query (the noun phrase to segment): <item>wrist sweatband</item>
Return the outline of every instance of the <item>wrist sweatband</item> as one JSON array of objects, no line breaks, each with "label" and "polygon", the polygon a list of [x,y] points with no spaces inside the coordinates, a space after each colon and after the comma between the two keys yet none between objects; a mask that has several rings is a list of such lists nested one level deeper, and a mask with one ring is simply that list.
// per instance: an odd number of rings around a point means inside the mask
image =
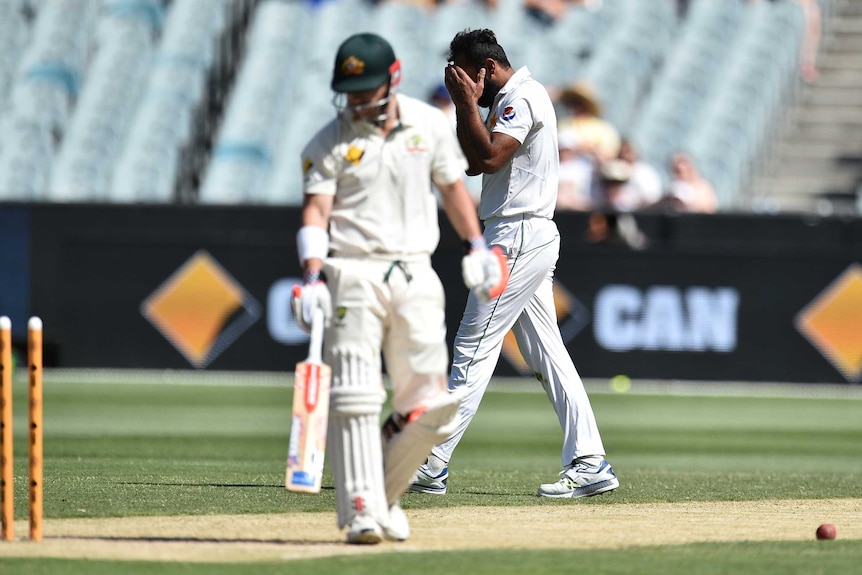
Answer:
[{"label": "wrist sweatband", "polygon": [[327,257],[329,248],[329,239],[328,232],[323,228],[316,226],[307,225],[300,228],[297,234],[297,246],[300,265],[309,259],[315,258],[323,260]]},{"label": "wrist sweatband", "polygon": [[487,249],[487,245],[483,237],[484,236],[474,236],[465,241],[465,247],[468,252]]}]

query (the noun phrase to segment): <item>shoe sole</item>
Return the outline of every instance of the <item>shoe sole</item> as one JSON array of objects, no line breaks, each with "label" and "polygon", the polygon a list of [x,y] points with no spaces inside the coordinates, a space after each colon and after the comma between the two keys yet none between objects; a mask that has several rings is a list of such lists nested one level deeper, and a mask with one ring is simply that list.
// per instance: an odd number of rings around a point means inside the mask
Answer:
[{"label": "shoe sole", "polygon": [[368,529],[348,538],[348,543],[353,544],[377,544],[382,542],[383,538],[380,533],[372,529]]},{"label": "shoe sole", "polygon": [[537,496],[552,498],[579,498],[595,496],[612,491],[619,487],[619,482],[617,478],[613,478],[580,487],[568,492],[557,494],[542,493],[541,491],[537,492]]},{"label": "shoe sole", "polygon": [[408,491],[412,492],[421,493],[440,495],[444,495],[447,491],[447,487],[445,486],[441,488],[421,485],[417,484],[412,484],[408,487]]},{"label": "shoe sole", "polygon": [[393,530],[384,529],[384,537],[387,541],[396,542],[403,542],[409,540],[409,535],[406,535],[392,531]]}]

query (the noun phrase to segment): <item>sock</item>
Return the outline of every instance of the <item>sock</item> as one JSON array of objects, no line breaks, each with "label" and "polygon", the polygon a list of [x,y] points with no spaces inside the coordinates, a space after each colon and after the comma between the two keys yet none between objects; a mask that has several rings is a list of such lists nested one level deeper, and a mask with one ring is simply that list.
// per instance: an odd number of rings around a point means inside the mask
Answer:
[{"label": "sock", "polygon": [[448,462],[444,461],[432,453],[428,458],[426,464],[435,476],[440,474],[447,465]]},{"label": "sock", "polygon": [[582,464],[587,465],[591,467],[599,467],[604,459],[604,455],[589,455],[575,458],[572,463],[573,467],[576,464]]}]

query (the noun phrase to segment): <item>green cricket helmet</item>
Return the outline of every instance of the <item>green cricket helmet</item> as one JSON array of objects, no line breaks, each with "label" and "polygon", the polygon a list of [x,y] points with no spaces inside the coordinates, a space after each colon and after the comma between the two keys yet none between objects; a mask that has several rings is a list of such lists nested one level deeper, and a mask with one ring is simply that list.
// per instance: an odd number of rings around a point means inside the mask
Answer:
[{"label": "green cricket helmet", "polygon": [[389,81],[391,87],[395,87],[400,80],[400,61],[396,58],[392,47],[384,38],[372,33],[360,33],[351,36],[344,41],[337,51],[331,85],[332,90],[338,93],[361,92],[375,89]]}]

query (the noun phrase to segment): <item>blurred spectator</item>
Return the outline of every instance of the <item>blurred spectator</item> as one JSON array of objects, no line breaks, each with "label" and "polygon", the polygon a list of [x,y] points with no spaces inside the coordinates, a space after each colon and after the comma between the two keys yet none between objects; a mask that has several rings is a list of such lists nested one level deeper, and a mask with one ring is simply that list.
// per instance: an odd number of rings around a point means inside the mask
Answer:
[{"label": "blurred spectator", "polygon": [[[439,0],[368,0],[372,5],[376,5],[388,3],[393,3],[412,4],[429,12],[433,12],[437,7],[446,2]],[[321,2],[324,0],[312,0],[317,2]]]},{"label": "blurred spectator", "polygon": [[556,207],[560,210],[567,210],[586,211],[592,209],[591,189],[592,185],[594,165],[590,157],[580,153],[578,138],[574,130],[570,128],[564,128],[558,131],[559,161],[559,187]]},{"label": "blurred spectator", "polygon": [[563,17],[568,10],[573,7],[581,7],[593,11],[600,10],[603,6],[603,0],[523,0],[524,6],[529,16],[546,25],[552,25]]},{"label": "blurred spectator", "polygon": [[822,35],[822,14],[817,0],[770,0],[774,2],[788,1],[798,4],[803,14],[804,20],[804,33],[799,57],[800,75],[805,82],[812,83],[816,81],[818,77],[816,62]]},{"label": "blurred spectator", "polygon": [[495,9],[498,4],[498,0],[371,0],[371,2],[377,4],[385,2],[397,2],[413,4],[428,9],[429,12],[445,4],[476,4],[481,5],[489,9]]},{"label": "blurred spectator", "polygon": [[614,213],[594,212],[590,216],[585,237],[586,242],[593,244],[624,247],[634,250],[642,250],[648,247],[648,239],[638,226],[634,215],[630,213]]},{"label": "blurred spectator", "polygon": [[617,157],[619,153],[621,138],[616,128],[609,122],[603,119],[601,106],[592,86],[586,82],[580,81],[565,89],[560,93],[559,98],[565,109],[559,122],[559,129],[572,128],[577,136],[582,153],[590,155],[600,164]]},{"label": "blurred spectator", "polygon": [[[624,246],[631,249],[640,250],[647,247],[647,239],[638,226],[634,216],[631,212],[645,206],[634,195],[632,184],[633,164],[623,158],[617,158],[603,164],[598,172],[593,207],[595,211],[591,214],[586,235],[586,241],[595,244]],[[659,196],[661,191],[659,179]]]},{"label": "blurred spectator", "polygon": [[660,207],[665,207],[678,212],[701,213],[714,213],[718,211],[718,200],[713,185],[701,175],[691,156],[684,152],[678,152],[673,155],[670,162],[671,172],[671,182],[667,194],[655,206]]},{"label": "blurred spectator", "polygon": [[805,32],[800,54],[800,72],[803,80],[810,83],[816,81],[818,74],[816,63],[817,56],[820,48],[820,43],[822,32],[822,16],[817,0],[795,0],[800,6],[803,12],[805,20]]},{"label": "blurred spectator", "polygon": [[616,211],[635,211],[650,206],[661,199],[663,192],[661,177],[654,167],[641,159],[634,145],[630,140],[622,139],[618,158],[630,167],[628,179],[620,193],[620,196],[615,207]]},{"label": "blurred spectator", "polygon": [[599,205],[604,205],[599,183],[594,176],[604,163],[617,157],[620,147],[620,137],[613,125],[601,118],[601,107],[591,86],[584,82],[578,82],[561,91],[555,98],[563,107],[558,122],[558,136],[560,140],[560,186],[557,205],[558,209],[570,209],[577,210],[592,209]]},{"label": "blurred spectator", "polygon": [[456,123],[456,117],[455,108],[448,91],[444,84],[440,83],[429,95],[428,100],[429,102],[442,110],[449,119],[454,130]]},{"label": "blurred spectator", "polygon": [[675,0],[677,19],[684,19],[688,15],[689,7],[691,0]]},{"label": "blurred spectator", "polygon": [[634,209],[633,203],[628,196],[628,186],[632,172],[632,166],[627,162],[620,159],[615,159],[603,164],[599,170],[598,187],[598,196],[594,204],[596,208],[614,212],[629,212]]}]

